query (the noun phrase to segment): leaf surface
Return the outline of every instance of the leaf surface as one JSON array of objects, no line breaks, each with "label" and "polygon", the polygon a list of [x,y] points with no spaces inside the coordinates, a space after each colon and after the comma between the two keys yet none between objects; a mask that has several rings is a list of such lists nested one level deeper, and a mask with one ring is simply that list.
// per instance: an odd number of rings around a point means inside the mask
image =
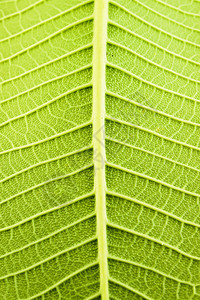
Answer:
[{"label": "leaf surface", "polygon": [[200,300],[200,85],[200,2],[187,0],[94,0],[45,0],[2,1],[0,6],[0,230],[0,299],[12,300],[27,299],[52,299],[75,300],[84,299],[121,300],[125,299]]}]

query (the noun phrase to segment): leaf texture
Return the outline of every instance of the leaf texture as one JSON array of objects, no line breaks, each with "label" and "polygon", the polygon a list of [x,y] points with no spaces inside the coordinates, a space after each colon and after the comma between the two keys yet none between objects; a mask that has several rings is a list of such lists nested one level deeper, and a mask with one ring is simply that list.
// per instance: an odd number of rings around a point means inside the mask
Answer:
[{"label": "leaf texture", "polygon": [[121,300],[125,299],[200,300],[200,94],[200,2],[196,0],[85,0],[29,0],[7,1],[1,0],[0,5],[0,235],[0,299],[10,300],[29,299],[77,300],[84,299]]}]

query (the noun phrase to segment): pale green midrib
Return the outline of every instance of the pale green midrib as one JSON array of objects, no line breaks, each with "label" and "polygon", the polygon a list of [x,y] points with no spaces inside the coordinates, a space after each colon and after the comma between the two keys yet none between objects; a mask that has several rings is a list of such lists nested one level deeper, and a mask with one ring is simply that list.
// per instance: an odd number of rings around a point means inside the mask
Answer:
[{"label": "pale green midrib", "polygon": [[95,176],[94,180],[96,200],[97,233],[98,243],[98,258],[100,274],[100,291],[102,300],[109,300],[108,287],[108,264],[107,259],[108,255],[107,250],[106,225],[107,225],[106,210],[106,194],[105,171],[105,100],[106,86],[105,79],[106,57],[107,28],[108,14],[108,0],[95,0],[94,19],[94,33],[93,74],[93,135],[94,157],[94,162]]}]

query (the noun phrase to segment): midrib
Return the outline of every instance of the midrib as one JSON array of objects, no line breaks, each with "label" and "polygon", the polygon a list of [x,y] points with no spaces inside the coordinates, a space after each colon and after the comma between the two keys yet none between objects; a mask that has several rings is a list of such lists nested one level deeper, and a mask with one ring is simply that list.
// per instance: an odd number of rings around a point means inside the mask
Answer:
[{"label": "midrib", "polygon": [[100,273],[100,289],[102,300],[109,300],[108,291],[108,276],[107,253],[106,224],[106,198],[105,191],[106,193],[105,172],[105,96],[106,86],[105,79],[106,57],[107,24],[108,16],[108,0],[95,0],[94,21],[93,68],[93,135],[94,157],[94,163],[95,175],[94,182],[95,186],[96,202],[97,229],[98,245],[98,254]]}]

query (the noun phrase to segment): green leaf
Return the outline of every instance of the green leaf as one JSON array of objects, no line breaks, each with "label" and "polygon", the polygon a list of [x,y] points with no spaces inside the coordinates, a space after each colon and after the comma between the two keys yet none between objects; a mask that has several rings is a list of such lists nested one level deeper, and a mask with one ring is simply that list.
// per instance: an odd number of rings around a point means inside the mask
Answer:
[{"label": "green leaf", "polygon": [[127,299],[200,300],[200,94],[200,2],[196,0],[109,0],[72,0],[68,1],[60,0],[1,0],[0,5],[0,235],[0,299],[10,300],[29,299],[77,300],[82,299],[122,300]]}]

